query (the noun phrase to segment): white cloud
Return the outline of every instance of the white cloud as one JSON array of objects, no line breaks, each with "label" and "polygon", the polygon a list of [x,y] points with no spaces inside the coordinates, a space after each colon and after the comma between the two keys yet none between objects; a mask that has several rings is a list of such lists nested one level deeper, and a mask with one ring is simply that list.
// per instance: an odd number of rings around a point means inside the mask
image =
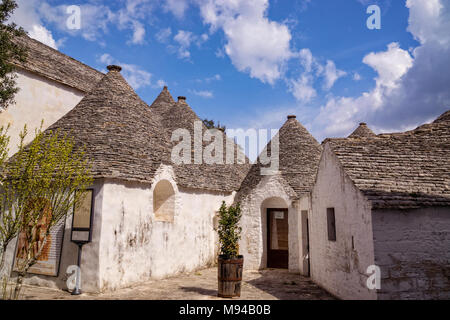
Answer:
[{"label": "white cloud", "polygon": [[[447,46],[449,45],[449,39],[448,35],[450,28],[450,22],[447,15],[443,14],[445,8],[441,0],[429,0],[425,1],[417,0],[406,0],[406,6],[410,9],[409,24],[408,29],[414,36],[418,40],[423,44],[432,41],[437,41],[440,45]],[[445,9],[448,13],[448,8]]]},{"label": "white cloud", "polygon": [[201,12],[204,22],[211,26],[211,33],[220,28],[222,29],[227,40],[225,47],[225,52],[230,58],[235,67],[242,72],[248,72],[252,78],[256,78],[264,82],[272,84],[283,75],[285,65],[292,55],[290,47],[291,33],[286,25],[273,21],[269,20],[267,16],[267,11],[269,4],[268,0],[236,0],[232,1],[216,0],[198,0]]},{"label": "white cloud", "polygon": [[347,73],[341,70],[337,69],[334,62],[330,60],[328,60],[326,65],[324,71],[325,82],[324,87],[326,90],[330,90],[334,85],[337,80],[342,77],[346,76]]},{"label": "white cloud", "polygon": [[302,66],[303,66],[304,70],[308,73],[312,72],[313,68],[316,63],[311,51],[308,49],[304,48],[299,51],[298,57]]},{"label": "white cloud", "polygon": [[156,34],[156,38],[158,42],[163,43],[167,43],[172,34],[172,31],[170,27],[164,29],[162,29]]},{"label": "white cloud", "polygon": [[188,47],[190,46],[192,41],[193,41],[193,36],[192,32],[181,30],[179,30],[177,34],[174,38],[174,40],[184,47]]},{"label": "white cloud", "polygon": [[200,83],[210,83],[215,81],[219,81],[223,79],[222,78],[220,74],[216,74],[216,75],[209,77],[208,77],[204,79],[196,79],[195,82]]},{"label": "white cloud", "polygon": [[34,5],[40,17],[49,24],[53,25],[59,30],[67,33],[73,36],[80,35],[85,39],[89,41],[96,41],[104,34],[108,32],[110,24],[117,20],[118,16],[110,10],[107,6],[100,4],[90,4],[90,3],[79,5],[81,13],[81,30],[72,30],[68,29],[66,24],[68,16],[66,13],[67,5],[51,5],[47,2],[44,1]]},{"label": "white cloud", "polygon": [[57,43],[54,38],[52,34],[48,29],[44,27],[43,23],[37,9],[39,2],[36,0],[17,0],[18,7],[10,19],[11,21],[24,28],[28,32],[30,37],[35,39],[57,50]]},{"label": "white cloud", "polygon": [[216,57],[219,58],[224,58],[225,56],[225,52],[223,48],[218,48],[215,53]]},{"label": "white cloud", "polygon": [[181,30],[179,30],[177,34],[174,36],[174,40],[177,44],[178,48],[178,57],[181,59],[188,59],[192,56],[189,50],[192,44],[196,44],[199,48],[205,41],[207,41],[209,37],[208,36],[204,34],[200,36],[196,35],[189,31]]},{"label": "white cloud", "polygon": [[166,12],[170,12],[178,18],[182,18],[184,15],[189,6],[188,0],[165,0],[165,2],[163,5],[163,7]]},{"label": "white cloud", "polygon": [[320,112],[310,124],[314,133],[322,138],[332,136],[343,136],[348,134],[356,127],[358,122],[365,121],[376,131],[380,132],[408,130],[427,121],[431,121],[450,108],[450,92],[447,87],[450,82],[450,35],[449,31],[450,11],[450,5],[448,1],[429,0],[431,1],[409,0],[405,3],[410,10],[408,30],[420,41],[420,45],[412,50],[412,55],[397,43],[390,43],[386,51],[367,54],[363,61],[377,72],[375,80],[375,87],[357,97],[331,97],[325,105],[321,107]]},{"label": "white cloud", "polygon": [[144,40],[146,33],[145,27],[139,22],[135,22],[134,25],[133,37],[132,38],[131,43],[136,44],[140,44],[144,43]]},{"label": "white cloud", "polygon": [[373,68],[378,73],[377,84],[392,88],[396,87],[398,80],[413,66],[413,60],[408,51],[401,49],[398,43],[390,43],[386,52],[373,53],[373,52],[364,57],[363,62]]},{"label": "white cloud", "polygon": [[31,30],[28,30],[28,35],[32,38],[41,42],[55,49],[58,49],[58,47],[55,40],[54,40],[51,32],[41,25],[33,25]]},{"label": "white cloud", "polygon": [[163,80],[158,80],[156,84],[156,87],[160,88],[164,88],[162,87],[167,86],[167,82]]},{"label": "white cloud", "polygon": [[322,132],[327,136],[338,136],[351,130],[357,122],[366,121],[370,114],[383,107],[384,99],[398,86],[401,79],[412,66],[412,59],[408,52],[400,48],[397,43],[390,43],[386,51],[368,54],[362,61],[372,67],[378,74],[375,88],[367,92],[356,98],[342,97],[331,97],[326,104],[322,107],[318,116],[314,122],[314,127],[323,130],[322,128],[327,128]]},{"label": "white cloud", "polygon": [[208,82],[216,81],[220,81],[222,79],[221,76],[222,75],[217,74],[213,76],[205,79],[205,82],[210,83]]},{"label": "white cloud", "polygon": [[304,73],[297,79],[292,79],[288,81],[288,85],[289,89],[298,101],[306,102],[310,101],[317,96],[317,92],[313,87],[313,79],[311,75]]},{"label": "white cloud", "polygon": [[117,24],[119,29],[123,30],[130,29],[134,32],[131,38],[127,43],[136,44],[141,44],[145,43],[145,39],[146,31],[145,26],[146,21],[152,13],[155,6],[155,2],[151,0],[126,0],[125,6],[120,9],[115,13],[113,15],[113,23]]},{"label": "white cloud", "polygon": [[175,34],[174,41],[179,44],[178,54],[179,58],[185,59],[184,58],[188,59],[190,58],[190,54],[189,50],[188,50],[193,40],[193,36],[192,32],[181,30],[180,29],[176,35]]},{"label": "white cloud", "polygon": [[152,74],[146,71],[141,69],[140,67],[136,65],[123,63],[119,61],[107,53],[105,53],[99,57],[98,61],[105,65],[112,65],[110,64],[120,65],[122,68],[122,73],[124,77],[133,89],[136,90],[147,86],[160,87],[164,80],[159,80],[154,86],[151,81]]},{"label": "white cloud", "polygon": [[360,74],[356,72],[354,72],[353,76],[353,80],[358,81],[362,80],[362,78]]},{"label": "white cloud", "polygon": [[191,92],[195,95],[205,98],[213,98],[214,96],[213,92],[205,90],[201,91],[194,90],[190,90],[190,92]]},{"label": "white cloud", "polygon": [[68,16],[66,12],[68,5],[53,5],[46,1],[38,0],[18,0],[19,5],[17,17],[15,17],[20,25],[24,26],[27,31],[32,30],[34,25],[38,25],[43,26],[42,21],[72,36],[80,35],[85,39],[89,41],[99,41],[103,35],[108,33],[111,26],[115,26],[120,30],[131,30],[132,33],[127,43],[132,44],[144,44],[146,33],[145,25],[146,21],[156,4],[151,0],[124,0],[121,5],[117,10],[112,10],[108,5],[96,0],[91,0],[86,3],[78,5],[81,10],[81,30],[72,30],[68,29],[66,24]]},{"label": "white cloud", "polygon": [[329,91],[338,79],[346,75],[347,73],[341,70],[337,69],[335,64],[333,61],[329,60],[323,65],[314,57],[310,49],[304,48],[299,51],[296,55],[303,70],[298,78],[291,78],[286,80],[289,90],[298,101],[305,103],[310,101],[317,96],[317,91],[314,87],[316,80],[323,77],[323,90]]}]

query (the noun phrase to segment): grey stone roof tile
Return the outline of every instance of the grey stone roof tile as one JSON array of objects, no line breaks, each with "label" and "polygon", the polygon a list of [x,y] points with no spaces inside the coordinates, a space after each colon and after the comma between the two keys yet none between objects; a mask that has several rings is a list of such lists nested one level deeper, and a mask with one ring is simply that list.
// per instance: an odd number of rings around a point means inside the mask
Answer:
[{"label": "grey stone roof tile", "polygon": [[168,164],[170,160],[169,155],[170,148],[167,135],[158,116],[151,113],[149,108],[137,95],[117,70],[113,69],[98,83],[97,87],[84,97],[76,107],[50,127],[47,131],[60,129],[63,133],[67,133],[74,138],[77,147],[85,147],[87,155],[92,166],[92,171],[95,178],[113,178],[141,182],[151,182],[156,171],[162,162]]},{"label": "grey stone roof tile", "polygon": [[351,138],[362,138],[373,137],[377,135],[368,127],[366,123],[360,123],[359,127],[348,137]]},{"label": "grey stone roof tile", "polygon": [[[321,145],[317,141],[296,119],[294,116],[290,116],[286,122],[279,131],[278,136],[280,145],[279,156],[280,173],[284,179],[295,192],[298,197],[311,191],[314,184],[322,149]],[[251,193],[261,180],[263,176],[261,176],[261,164],[258,158],[258,162],[253,165],[242,184],[237,198],[242,199]],[[266,146],[267,154],[271,156],[271,142]]]},{"label": "grey stone roof tile", "polygon": [[402,133],[384,134],[370,138],[360,139],[328,139],[323,143],[329,143],[346,172],[356,185],[368,198],[376,209],[389,208],[410,209],[431,206],[450,206],[450,113],[447,112],[432,123],[421,126],[414,130]]},{"label": "grey stone roof tile", "polygon": [[103,78],[104,74],[66,55],[42,43],[27,36],[14,39],[18,44],[24,46],[27,50],[27,57],[26,62],[13,61],[16,67],[21,68],[46,78],[71,87],[87,93],[93,89],[98,82]]},{"label": "grey stone roof tile", "polygon": [[[248,159],[246,159],[246,164],[237,164],[237,149],[233,141],[235,148],[235,164],[216,164],[212,165],[204,163],[199,165],[195,164],[174,165],[174,167],[177,183],[181,186],[189,188],[215,191],[230,192],[238,190],[250,167]],[[194,123],[201,120],[187,103],[184,97],[177,102],[175,102],[166,86],[151,106],[152,111],[158,115],[162,122],[161,123],[171,138],[173,132],[178,129],[186,129],[190,132],[192,140],[192,153],[194,149]],[[226,148],[227,137],[224,135],[223,147]],[[207,130],[206,126],[202,124],[202,134]],[[202,142],[203,150],[210,142]],[[226,154],[224,151],[224,159],[223,163],[226,163]],[[175,141],[172,146],[178,143]]]}]

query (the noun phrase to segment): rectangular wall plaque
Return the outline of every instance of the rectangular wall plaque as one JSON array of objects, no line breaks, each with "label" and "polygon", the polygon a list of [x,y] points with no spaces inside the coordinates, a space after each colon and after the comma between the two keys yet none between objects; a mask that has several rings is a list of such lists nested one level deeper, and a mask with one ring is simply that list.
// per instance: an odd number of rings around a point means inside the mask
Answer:
[{"label": "rectangular wall plaque", "polygon": [[284,212],[280,211],[276,211],[275,213],[274,211],[275,217],[275,219],[282,220],[284,219]]},{"label": "rectangular wall plaque", "polygon": [[94,190],[90,189],[84,190],[84,192],[79,205],[74,206],[73,217],[72,222],[71,241],[77,243],[87,243],[91,242],[92,232],[94,201]]}]

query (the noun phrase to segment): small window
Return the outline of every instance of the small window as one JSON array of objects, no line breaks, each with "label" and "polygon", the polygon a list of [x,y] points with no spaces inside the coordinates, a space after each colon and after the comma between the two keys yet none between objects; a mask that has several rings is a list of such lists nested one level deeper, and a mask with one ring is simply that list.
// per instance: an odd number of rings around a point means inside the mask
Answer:
[{"label": "small window", "polygon": [[328,235],[328,240],[331,241],[336,241],[336,232],[335,213],[335,209],[333,208],[328,208],[327,211],[327,215]]},{"label": "small window", "polygon": [[174,222],[175,202],[175,193],[173,188],[170,182],[166,180],[161,180],[156,186],[153,193],[153,208],[156,220],[166,222]]}]

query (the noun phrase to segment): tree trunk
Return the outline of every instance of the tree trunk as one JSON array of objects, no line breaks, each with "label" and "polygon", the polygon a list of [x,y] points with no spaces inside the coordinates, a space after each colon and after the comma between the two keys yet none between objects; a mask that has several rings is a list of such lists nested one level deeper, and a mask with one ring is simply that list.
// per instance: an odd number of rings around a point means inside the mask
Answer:
[{"label": "tree trunk", "polygon": [[23,283],[23,279],[24,279],[26,273],[24,272],[19,272],[16,281],[16,283],[14,291],[14,300],[18,300],[19,298]]},{"label": "tree trunk", "polygon": [[1,273],[4,267],[5,263],[5,259],[6,247],[2,246],[1,248],[0,246],[0,276],[1,274]]}]

